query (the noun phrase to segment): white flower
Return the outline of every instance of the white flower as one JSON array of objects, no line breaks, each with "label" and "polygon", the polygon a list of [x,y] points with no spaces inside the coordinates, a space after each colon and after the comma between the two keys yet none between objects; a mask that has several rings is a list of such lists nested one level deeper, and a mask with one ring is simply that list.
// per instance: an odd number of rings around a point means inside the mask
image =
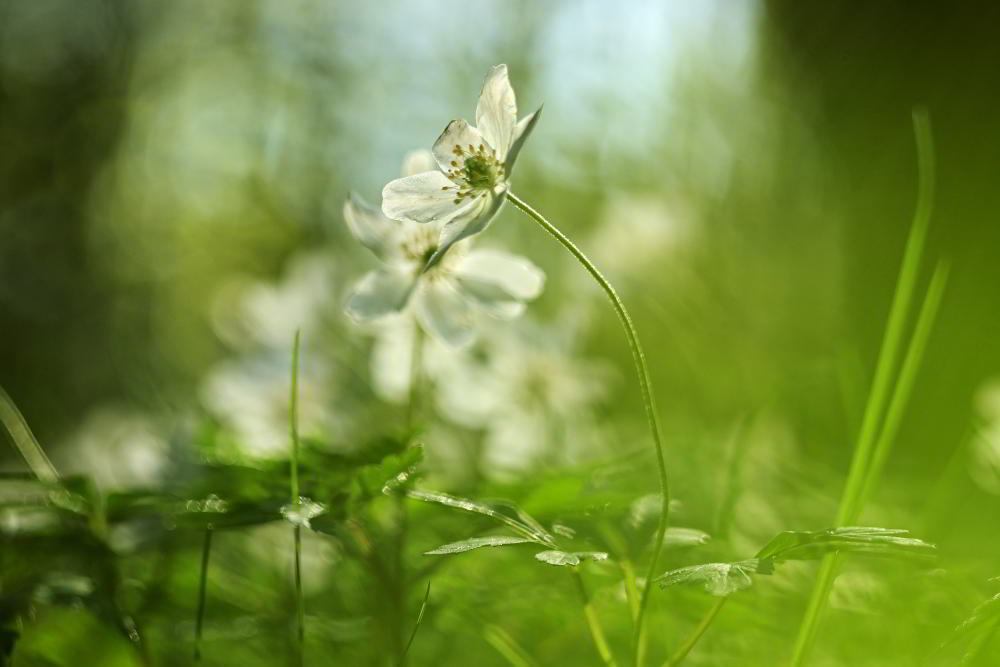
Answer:
[{"label": "white flower", "polygon": [[433,146],[437,169],[407,176],[391,182],[384,188],[382,210],[388,218],[415,223],[436,223],[441,226],[440,236],[434,252],[429,259],[429,265],[435,265],[453,244],[484,230],[501,207],[509,187],[508,183],[517,155],[538,119],[541,109],[518,121],[515,95],[509,81],[506,65],[496,65],[487,75],[476,110],[476,127],[461,119],[451,121]]},{"label": "white flower", "polygon": [[236,279],[224,285],[214,300],[212,311],[213,324],[220,337],[232,346],[239,348],[255,344],[266,347],[287,349],[297,331],[301,331],[303,338],[309,340],[319,333],[335,302],[334,260],[330,253],[323,251],[298,253],[291,258],[281,278],[275,282],[256,280]]},{"label": "white flower", "polygon": [[[403,311],[409,304],[423,329],[443,341],[455,346],[467,345],[473,339],[475,319],[482,313],[505,319],[517,317],[524,311],[525,302],[538,296],[544,284],[544,273],[527,259],[497,250],[469,250],[469,241],[454,245],[446,255],[439,255],[439,239],[442,223],[431,221],[427,224],[389,219],[353,194],[344,207],[344,217],[353,235],[379,258],[383,266],[363,277],[354,288],[346,307],[347,313],[358,322],[377,320]],[[427,151],[411,154],[404,166],[404,172],[412,172],[433,159]],[[439,256],[440,260],[430,266],[431,258]]]},{"label": "white flower", "polygon": [[969,472],[974,481],[986,492],[1000,496],[1000,380],[995,378],[988,381],[978,390],[975,400],[980,424],[970,446]]},{"label": "white flower", "polygon": [[[289,424],[291,354],[283,350],[276,349],[220,362],[206,375],[202,385],[202,399],[209,410],[232,434],[240,451],[251,456],[265,458],[279,458],[287,455],[290,447]],[[310,354],[308,363],[301,364],[299,379],[299,428],[303,437],[330,440],[339,424],[333,416],[332,373],[328,366]]]},{"label": "white flower", "polygon": [[443,370],[437,388],[437,402],[442,414],[458,424],[485,430],[483,456],[488,472],[509,476],[524,470],[555,454],[563,460],[577,460],[599,437],[592,415],[595,404],[606,395],[611,374],[605,366],[572,357],[573,340],[564,321],[557,330],[526,323],[517,329],[492,330],[472,356]]},{"label": "white flower", "polygon": [[689,221],[683,210],[678,212],[676,204],[669,205],[662,197],[649,194],[616,193],[611,195],[601,217],[601,222],[588,245],[594,249],[592,257],[602,269],[613,275],[620,272],[625,276],[634,276],[649,268],[661,268],[669,252],[678,250],[688,241],[692,231]]},{"label": "white flower", "polygon": [[65,470],[88,475],[104,490],[119,490],[152,485],[160,481],[169,464],[169,447],[165,433],[151,417],[135,410],[110,405],[100,407],[90,412],[82,425],[62,450],[74,453],[73,459],[59,466]]}]

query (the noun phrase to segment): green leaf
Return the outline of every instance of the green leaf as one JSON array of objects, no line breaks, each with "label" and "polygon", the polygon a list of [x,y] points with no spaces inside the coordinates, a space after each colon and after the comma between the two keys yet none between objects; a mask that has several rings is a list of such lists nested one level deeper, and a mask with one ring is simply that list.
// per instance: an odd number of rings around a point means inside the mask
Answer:
[{"label": "green leaf", "polygon": [[484,547],[494,547],[527,543],[532,543],[535,541],[525,537],[500,535],[501,536],[493,536],[474,538],[446,544],[439,547],[433,550],[425,552],[425,555],[447,555],[465,552]]},{"label": "green leaf", "polygon": [[770,559],[777,562],[791,560],[814,560],[833,552],[857,552],[891,556],[912,555],[931,555],[935,550],[935,546],[919,539],[908,537],[909,532],[905,530],[870,527],[844,527],[815,531],[784,531],[771,540],[756,556],[759,559]]},{"label": "green leaf", "polygon": [[969,617],[964,620],[954,631],[951,637],[946,641],[946,645],[953,643],[972,634],[977,634],[986,627],[992,627],[996,623],[1000,622],[1000,594],[997,594],[978,605]]},{"label": "green leaf", "polygon": [[406,485],[411,479],[417,467],[423,458],[423,447],[415,446],[394,454],[390,454],[376,464],[365,466],[358,471],[357,478],[358,497],[363,500],[370,499]]},{"label": "green leaf", "polygon": [[667,572],[656,579],[662,588],[682,583],[703,583],[706,591],[713,595],[723,597],[747,588],[752,584],[751,574],[770,574],[774,571],[771,562],[757,559],[749,559],[744,561],[708,563],[681,568]]},{"label": "green leaf", "polygon": [[607,560],[608,554],[604,552],[567,552],[556,550],[549,550],[535,554],[535,558],[540,561],[551,565],[560,566],[574,566],[578,565],[585,560],[591,560],[597,562]]},{"label": "green leaf", "polygon": [[679,547],[703,545],[709,542],[711,538],[709,534],[703,531],[691,528],[679,527],[669,527],[666,534],[665,541],[665,545],[673,547]]},{"label": "green leaf", "polygon": [[[468,512],[475,513],[490,517],[507,525],[526,537],[531,541],[548,546],[555,546],[553,539],[535,520],[529,517],[530,523],[509,516],[498,511],[487,504],[438,492],[411,490],[406,493],[410,498],[424,502],[434,503]],[[526,516],[528,515],[517,509],[519,516]]]}]

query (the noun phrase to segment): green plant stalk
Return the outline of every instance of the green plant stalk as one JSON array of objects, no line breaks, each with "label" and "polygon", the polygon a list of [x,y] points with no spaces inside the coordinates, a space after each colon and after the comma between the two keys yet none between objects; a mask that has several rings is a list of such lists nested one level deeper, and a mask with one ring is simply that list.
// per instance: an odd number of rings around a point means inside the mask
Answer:
[{"label": "green plant stalk", "polygon": [[[631,560],[623,559],[619,564],[623,577],[626,596],[633,624],[637,621],[639,614],[639,608],[641,596],[638,587],[635,569]],[[639,638],[639,642],[636,650],[637,660],[643,663],[646,653],[648,635],[644,630]]]},{"label": "green plant stalk", "polygon": [[[902,345],[906,320],[914,294],[933,204],[934,176],[934,161],[932,137],[929,119],[925,111],[915,110],[913,116],[917,150],[919,179],[917,202],[877,363],[857,442],[837,515],[836,526],[842,526],[853,523],[859,513],[861,499],[882,417]],[[800,667],[806,660],[814,640],[820,616],[825,606],[837,568],[837,556],[833,554],[824,557],[802,622],[799,629],[791,662],[792,667]]]},{"label": "green plant stalk", "polygon": [[484,639],[513,667],[538,667],[538,665],[526,650],[521,647],[512,636],[500,627],[495,625],[487,625],[484,630]]},{"label": "green plant stalk", "polygon": [[663,667],[675,667],[683,661],[707,630],[728,600],[728,596],[722,596],[709,609],[691,634],[675,652]]},{"label": "green plant stalk", "polygon": [[202,552],[199,583],[198,599],[196,616],[195,631],[194,661],[201,661],[201,646],[204,616],[206,607],[207,577],[209,561],[213,532],[213,526],[209,524],[205,532]]},{"label": "green plant stalk", "polygon": [[424,341],[424,334],[418,322],[414,324],[414,330],[410,368],[410,382],[407,409],[407,428],[412,436],[421,412],[422,388],[422,373]]},{"label": "green plant stalk", "polygon": [[650,586],[648,584],[655,577],[660,555],[662,551],[669,520],[669,481],[653,389],[644,352],[632,319],[615,289],[591,261],[570,239],[538,212],[512,192],[508,192],[507,197],[515,206],[538,224],[572,254],[604,291],[615,310],[625,331],[627,341],[631,350],[649,428],[654,445],[661,492],[662,505],[646,579],[647,585],[643,588],[634,625],[633,640],[634,666],[639,667],[643,665],[640,649],[642,643],[645,614],[648,604]]},{"label": "green plant stalk", "polygon": [[[300,331],[296,331],[293,347],[290,398],[289,424],[292,448],[290,481],[291,489],[291,503],[296,506],[302,505],[299,482],[299,440],[298,417],[298,387],[300,344]],[[301,558],[301,526],[296,524],[293,529],[294,543],[294,578],[296,613],[296,660],[300,667],[304,662],[304,601],[302,589]]]},{"label": "green plant stalk", "polygon": [[618,667],[606,638],[602,626],[588,594],[582,576],[574,566],[572,572],[581,601],[584,613],[595,647],[603,662],[608,667]]}]

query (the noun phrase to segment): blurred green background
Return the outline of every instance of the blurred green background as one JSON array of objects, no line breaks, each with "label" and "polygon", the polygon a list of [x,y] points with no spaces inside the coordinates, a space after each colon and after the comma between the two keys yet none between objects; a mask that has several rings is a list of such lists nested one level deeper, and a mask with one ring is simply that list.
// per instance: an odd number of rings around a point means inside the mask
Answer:
[{"label": "blurred green background", "polygon": [[[267,337],[277,352],[280,396],[292,331],[302,324],[307,339],[303,367],[319,374],[315,436],[333,450],[356,450],[402,425],[401,410],[371,391],[370,338],[339,315],[347,289],[373,262],[349,235],[339,211],[351,189],[374,202],[409,150],[430,145],[451,117],[471,117],[484,72],[506,61],[523,114],[545,102],[544,116],[521,155],[514,189],[593,254],[629,303],[653,366],[680,524],[709,532],[709,545],[668,554],[665,566],[748,557],[779,530],[833,525],[918,191],[912,108],[928,109],[936,147],[936,200],[920,287],[938,258],[951,259],[952,275],[899,438],[864,522],[908,529],[941,548],[934,567],[866,561],[845,568],[821,627],[814,665],[958,664],[932,652],[996,588],[986,580],[999,574],[1000,410],[988,382],[1000,373],[1000,224],[997,6],[926,3],[680,2],[178,1],[5,0],[0,8],[0,379],[61,471],[91,474],[106,491],[185,480],[184,462],[206,456],[234,459],[205,425],[224,425],[208,377]],[[588,446],[495,477],[477,468],[478,430],[426,421],[426,485],[471,496],[511,498],[547,520],[594,518],[571,501],[578,483],[603,476],[609,493],[634,499],[657,490],[628,353],[612,311],[559,247],[508,206],[483,239],[527,256],[549,274],[545,292],[528,315],[574,343],[551,352],[600,366],[608,387],[589,407]],[[410,654],[412,664],[515,664],[498,649],[494,633],[509,635],[540,664],[598,664],[568,579],[523,554],[499,548],[436,564],[431,606]],[[290,664],[291,587],[283,529],[265,526],[218,536],[206,618],[205,664]],[[394,589],[351,558],[334,538],[309,537],[307,664],[391,665],[391,626],[409,627],[420,605],[425,577]],[[113,548],[122,576],[121,604],[143,625],[151,664],[190,664],[201,535],[178,530],[142,549]],[[816,567],[797,565],[737,596],[688,659],[691,665],[775,665],[787,661]],[[19,617],[16,665],[129,665],[142,660],[101,613],[37,601]],[[694,588],[652,592],[651,656],[662,662],[712,601]],[[409,542],[398,549],[410,573],[427,567],[423,551],[486,527],[436,506],[410,508]],[[628,646],[628,611],[612,572],[588,572],[613,645]],[[397,508],[376,499],[365,516],[394,540]],[[255,288],[269,306],[254,319],[233,323],[243,294]],[[971,664],[1000,663],[1000,640],[993,640]],[[23,469],[13,447],[0,452],[6,471]],[[235,402],[254,415],[270,408],[253,398]]]}]

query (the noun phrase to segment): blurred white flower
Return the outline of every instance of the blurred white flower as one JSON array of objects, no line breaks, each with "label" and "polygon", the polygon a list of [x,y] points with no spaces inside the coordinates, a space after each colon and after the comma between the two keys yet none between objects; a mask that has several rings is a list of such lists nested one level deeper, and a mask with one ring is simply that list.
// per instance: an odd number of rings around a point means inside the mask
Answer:
[{"label": "blurred white flower", "polygon": [[[422,327],[435,337],[454,346],[466,345],[473,340],[476,320],[482,313],[505,319],[517,317],[524,311],[525,302],[539,296],[544,284],[544,273],[527,259],[498,250],[469,250],[469,240],[454,246],[431,267],[430,262],[438,253],[441,222],[429,222],[423,225],[408,220],[402,221],[391,220],[353,194],[344,207],[344,217],[353,235],[380,259],[382,266],[364,276],[353,289],[345,311],[358,322],[374,321],[401,312],[409,306]],[[411,154],[404,166],[404,173],[411,173],[432,160],[430,154],[425,151]]]},{"label": "blurred white flower", "polygon": [[441,231],[428,260],[430,265],[436,264],[452,245],[485,229],[503,204],[509,187],[508,183],[517,155],[540,115],[540,109],[518,121],[515,94],[510,84],[506,65],[493,66],[487,75],[476,110],[476,127],[461,119],[451,121],[436,142],[433,151],[438,167],[393,181],[384,187],[382,210],[391,219],[414,223],[436,223]]},{"label": "blurred white flower", "polygon": [[601,224],[594,234],[590,247],[594,248],[594,260],[611,272],[623,271],[632,274],[663,258],[664,254],[685,241],[691,231],[685,218],[673,211],[661,197],[649,194],[620,194],[610,197],[601,217]]},{"label": "blurred white flower", "polygon": [[89,412],[79,430],[69,437],[69,442],[58,450],[72,453],[72,459],[60,464],[60,469],[90,476],[98,486],[105,490],[120,490],[153,485],[160,480],[169,462],[169,446],[163,431],[151,417],[135,410],[114,406],[104,406]]},{"label": "blurred white flower", "polygon": [[982,424],[971,443],[969,468],[971,477],[983,490],[996,495],[1000,495],[1000,380],[994,379],[983,386],[977,393],[975,401],[979,418]]},{"label": "blurred white flower", "polygon": [[212,315],[216,331],[228,343],[236,347],[245,347],[248,342],[266,346],[287,348],[298,329],[308,339],[330,313],[331,307],[335,302],[334,261],[327,252],[299,253],[291,259],[280,282],[237,280],[223,287],[215,299]]},{"label": "blurred white flower", "polygon": [[[454,351],[436,339],[422,335],[418,323],[409,309],[398,315],[380,320],[375,330],[375,339],[370,362],[370,370],[374,391],[384,400],[395,403],[403,403],[409,399],[414,370],[417,370],[425,381],[432,382],[439,377],[442,369],[451,364]],[[414,368],[414,353],[419,355],[419,368]],[[421,349],[415,349],[419,343]]]},{"label": "blurred white flower", "polygon": [[[274,575],[287,580],[292,576],[295,555],[292,532],[286,522],[273,522],[233,533],[233,542],[243,560],[232,574],[235,583],[243,583],[238,579],[248,572],[255,572],[257,565],[263,565]],[[300,552],[303,590],[306,594],[317,593],[327,585],[330,568],[341,560],[341,552],[335,542],[310,530],[304,530],[301,535],[302,547]],[[269,596],[273,591],[267,590]]]},{"label": "blurred white flower", "polygon": [[545,328],[525,322],[518,328],[508,327],[492,331],[484,338],[482,348],[440,371],[442,378],[437,387],[437,402],[442,414],[456,423],[485,430],[483,454],[486,471],[510,476],[539,463],[545,457],[558,456],[560,461],[571,461],[579,457],[596,441],[597,429],[591,414],[595,404],[607,394],[611,374],[605,366],[573,357],[573,337],[567,334],[573,327]]},{"label": "blurred white flower", "polygon": [[[291,370],[290,353],[276,349],[221,362],[209,371],[202,383],[201,393],[205,406],[236,439],[237,446],[247,455],[264,458],[284,457],[290,447],[289,424]],[[308,355],[308,362],[301,365],[299,377],[299,429],[302,437],[329,440],[338,423],[332,415],[332,375],[330,367],[315,355]]]}]

